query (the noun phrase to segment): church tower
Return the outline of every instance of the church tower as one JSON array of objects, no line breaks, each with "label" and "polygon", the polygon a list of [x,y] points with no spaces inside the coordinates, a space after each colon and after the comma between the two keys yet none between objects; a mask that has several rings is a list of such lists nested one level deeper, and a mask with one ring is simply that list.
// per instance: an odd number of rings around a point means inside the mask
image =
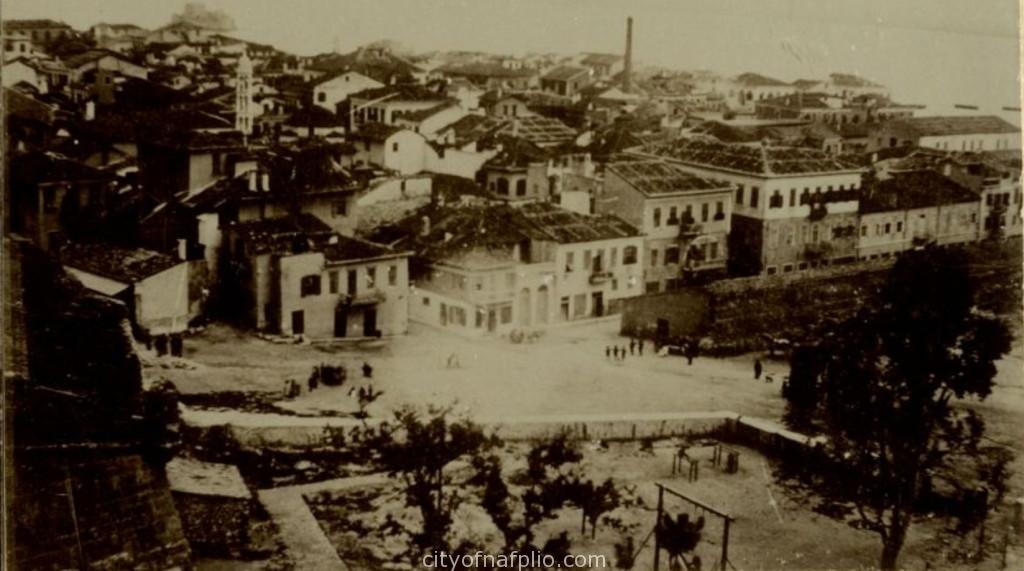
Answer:
[{"label": "church tower", "polygon": [[255,115],[253,97],[253,65],[247,54],[244,51],[238,62],[236,81],[235,128],[247,136],[252,134]]}]

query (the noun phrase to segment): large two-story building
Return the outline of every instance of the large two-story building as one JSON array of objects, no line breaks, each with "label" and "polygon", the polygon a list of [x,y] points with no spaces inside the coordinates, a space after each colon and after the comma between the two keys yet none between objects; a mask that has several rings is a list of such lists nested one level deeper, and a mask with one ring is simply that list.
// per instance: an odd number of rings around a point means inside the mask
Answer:
[{"label": "large two-story building", "polygon": [[816,150],[793,147],[776,147],[762,144],[744,145],[723,143],[706,138],[685,138],[654,146],[643,154],[667,160],[694,174],[731,183],[734,188],[729,246],[731,271],[735,274],[777,274],[854,260],[856,256],[858,196],[863,169]]},{"label": "large two-story building", "polygon": [[705,178],[686,171],[679,165],[661,160],[627,160],[606,165],[603,192],[595,200],[595,210],[600,213],[614,213],[641,230],[644,236],[646,263],[644,269],[645,292],[652,293],[676,289],[688,278],[701,274],[719,275],[725,273],[728,256],[728,240],[732,216],[732,187],[730,183]]},{"label": "large two-story building", "polygon": [[586,216],[545,203],[531,203],[516,208],[499,204],[425,209],[392,228],[380,228],[380,235],[389,235],[396,247],[417,251],[409,319],[468,335],[507,333],[602,316],[617,311],[622,299],[642,293],[642,261],[643,239],[635,228],[615,216]]}]

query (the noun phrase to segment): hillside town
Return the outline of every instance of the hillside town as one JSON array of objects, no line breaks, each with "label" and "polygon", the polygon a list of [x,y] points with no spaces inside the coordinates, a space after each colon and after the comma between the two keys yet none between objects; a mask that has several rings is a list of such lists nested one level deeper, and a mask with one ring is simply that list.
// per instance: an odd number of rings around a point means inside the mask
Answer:
[{"label": "hillside town", "polygon": [[[5,235],[5,401],[16,403],[3,413],[14,439],[3,442],[16,516],[4,549],[10,569],[420,569],[382,528],[410,524],[396,484],[353,450],[358,437],[406,406],[452,406],[511,442],[499,455],[524,458],[527,444],[567,426],[586,445],[586,469],[632,485],[608,520],[593,515],[593,531],[572,540],[572,552],[630,553],[617,568],[670,569],[859,569],[877,565],[875,534],[839,524],[767,481],[778,452],[813,442],[782,418],[802,347],[825,344],[837,326],[871,304],[903,260],[937,251],[968,256],[979,312],[1000,317],[1019,332],[1021,272],[1021,128],[994,114],[935,115],[914,102],[894,100],[889,87],[842,69],[823,77],[776,79],[753,71],[733,76],[642,65],[632,47],[643,21],[623,21],[620,53],[500,55],[471,51],[411,52],[386,39],[347,52],[297,55],[235,35],[231,16],[192,4],[155,30],[113,21],[78,30],[56,19],[3,20]],[[926,523],[905,538],[907,569],[1010,569],[1024,561],[1024,482],[1012,475],[981,539]],[[672,549],[656,485],[667,482],[726,511],[724,541],[709,521],[700,545]],[[1019,341],[997,356],[995,396],[975,407],[1008,450],[1022,413],[1021,381]],[[778,534],[807,539],[774,547],[759,522],[776,525]],[[555,514],[524,537],[557,538]],[[689,485],[675,471],[676,455],[691,462]],[[656,502],[658,519],[650,543],[643,538]]]}]

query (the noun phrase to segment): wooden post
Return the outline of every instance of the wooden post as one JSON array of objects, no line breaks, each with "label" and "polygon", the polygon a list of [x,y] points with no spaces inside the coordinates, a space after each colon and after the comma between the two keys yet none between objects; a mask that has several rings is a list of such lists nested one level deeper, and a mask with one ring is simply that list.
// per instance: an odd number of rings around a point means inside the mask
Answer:
[{"label": "wooden post", "polygon": [[731,519],[729,518],[725,518],[724,523],[723,542],[722,546],[721,565],[721,571],[726,571],[728,563],[728,552],[729,534]]},{"label": "wooden post", "polygon": [[662,518],[663,509],[664,489],[659,483],[658,486],[658,492],[657,517],[654,534],[655,536],[655,542],[654,547],[655,551],[654,556],[654,571],[659,571],[660,551],[660,529]]}]

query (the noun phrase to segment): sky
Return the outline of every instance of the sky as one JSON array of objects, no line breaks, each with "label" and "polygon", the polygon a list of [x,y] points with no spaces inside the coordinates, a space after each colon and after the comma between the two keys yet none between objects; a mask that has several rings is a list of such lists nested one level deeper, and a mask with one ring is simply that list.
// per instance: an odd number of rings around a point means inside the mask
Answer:
[{"label": "sky", "polygon": [[[594,51],[622,53],[627,15],[634,17],[634,55],[639,62],[681,69],[708,69],[727,74],[755,71],[784,80],[822,77],[833,71],[856,73],[888,85],[900,102],[928,104],[928,115],[949,112],[955,103],[977,105],[1021,125],[1019,115],[999,112],[1003,106],[1020,106],[1019,10],[1017,0],[638,0],[333,0],[205,0],[206,7],[226,11],[237,23],[237,36],[299,54],[349,50],[377,39],[394,39],[415,50],[460,49],[505,53]],[[151,29],[167,23],[186,3],[180,0],[1,0],[3,18],[45,17],[62,20],[81,30],[99,22],[134,23]]]}]

